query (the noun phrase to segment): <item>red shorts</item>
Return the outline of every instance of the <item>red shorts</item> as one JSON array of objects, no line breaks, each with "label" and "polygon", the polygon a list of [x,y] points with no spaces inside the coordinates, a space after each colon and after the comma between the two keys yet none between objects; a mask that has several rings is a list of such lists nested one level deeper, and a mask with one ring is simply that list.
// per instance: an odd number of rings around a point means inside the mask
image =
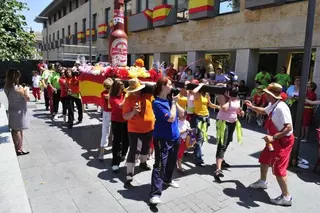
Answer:
[{"label": "red shorts", "polygon": [[266,146],[260,155],[259,162],[259,163],[268,165],[272,167],[272,171],[275,176],[284,177],[287,175],[287,168],[289,163],[291,151],[294,143],[294,136],[292,135],[290,136],[284,137],[272,143],[274,150],[273,152],[270,152]]},{"label": "red shorts", "polygon": [[304,109],[303,114],[303,121],[302,125],[303,127],[307,127],[311,125],[312,120],[313,116],[313,109]]}]

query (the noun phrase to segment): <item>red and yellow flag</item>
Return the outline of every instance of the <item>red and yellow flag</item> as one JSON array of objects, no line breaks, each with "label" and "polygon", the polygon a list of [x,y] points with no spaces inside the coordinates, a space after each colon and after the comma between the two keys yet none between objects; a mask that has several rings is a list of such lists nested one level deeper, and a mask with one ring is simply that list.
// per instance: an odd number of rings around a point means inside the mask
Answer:
[{"label": "red and yellow flag", "polygon": [[[87,29],[86,32],[86,37],[89,38],[90,36],[90,29]],[[92,36],[95,36],[95,29],[92,29]]]},{"label": "red and yellow flag", "polygon": [[107,24],[100,24],[98,27],[98,33],[99,35],[103,35],[107,33],[107,28],[108,30]]},{"label": "red and yellow flag", "polygon": [[148,10],[143,11],[144,16],[149,20],[152,21],[153,19],[153,10],[147,9]]},{"label": "red and yellow flag", "polygon": [[85,37],[84,32],[78,32],[77,35],[77,39],[80,40],[84,39]]},{"label": "red and yellow flag", "polygon": [[100,106],[104,106],[104,100],[101,96],[101,94],[104,90],[103,83],[105,79],[105,77],[101,75],[95,75],[84,73],[82,73],[79,78],[80,82],[79,83],[80,90],[82,101],[85,104],[96,104]]},{"label": "red and yellow flag", "polygon": [[189,14],[191,14],[201,12],[212,10],[213,10],[214,6],[214,0],[189,0]]},{"label": "red and yellow flag", "polygon": [[153,11],[153,22],[160,21],[160,20],[164,20],[169,14],[171,10],[172,6],[173,5],[164,4],[162,5],[156,6]]}]

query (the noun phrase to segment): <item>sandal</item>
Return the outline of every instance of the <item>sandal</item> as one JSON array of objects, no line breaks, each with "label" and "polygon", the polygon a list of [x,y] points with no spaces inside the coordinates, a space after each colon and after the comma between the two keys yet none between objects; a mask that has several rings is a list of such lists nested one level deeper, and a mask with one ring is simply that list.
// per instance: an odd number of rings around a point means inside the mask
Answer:
[{"label": "sandal", "polygon": [[28,152],[22,151],[16,151],[17,156],[20,156],[29,154],[31,152],[26,151]]}]

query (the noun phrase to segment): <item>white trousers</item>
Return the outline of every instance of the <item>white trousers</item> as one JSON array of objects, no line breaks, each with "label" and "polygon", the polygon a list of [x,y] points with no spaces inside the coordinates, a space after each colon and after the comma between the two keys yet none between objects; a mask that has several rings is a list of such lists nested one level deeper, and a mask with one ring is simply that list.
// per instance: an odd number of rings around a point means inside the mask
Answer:
[{"label": "white trousers", "polygon": [[109,136],[111,124],[111,113],[109,112],[103,111],[103,115],[102,128],[102,133],[100,147],[105,147],[107,144],[107,140]]}]

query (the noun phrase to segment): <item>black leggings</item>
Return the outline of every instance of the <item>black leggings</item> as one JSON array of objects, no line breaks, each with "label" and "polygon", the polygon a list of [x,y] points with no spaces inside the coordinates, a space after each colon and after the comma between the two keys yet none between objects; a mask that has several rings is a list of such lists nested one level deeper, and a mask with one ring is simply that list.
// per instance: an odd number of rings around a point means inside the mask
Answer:
[{"label": "black leggings", "polygon": [[70,95],[68,97],[68,126],[73,126],[74,116],[74,104],[75,102],[78,112],[78,121],[81,122],[82,122],[83,116],[83,111],[81,98],[76,98]]},{"label": "black leggings", "polygon": [[112,160],[112,165],[117,165],[118,167],[122,159],[122,157],[125,157],[127,153],[129,145],[128,133],[127,126],[127,122],[120,122],[112,121],[111,126],[113,136],[114,135],[113,139],[112,148],[113,159]]},{"label": "black leggings", "polygon": [[230,143],[233,139],[233,134],[235,130],[236,124],[236,122],[232,123],[226,122],[226,128],[224,134],[223,144],[222,145],[219,141],[218,144],[216,155],[216,158],[223,159],[226,151]]},{"label": "black leggings", "polygon": [[67,115],[68,101],[68,97],[60,97],[60,100],[62,104],[63,109],[63,113],[61,114],[66,115]]},{"label": "black leggings", "polygon": [[140,155],[145,155],[146,157],[149,153],[149,151],[150,143],[152,139],[153,131],[149,131],[151,132],[143,133],[137,133],[129,132],[128,134],[129,138],[129,142],[130,148],[129,153],[127,159],[127,163],[135,163],[136,153],[137,155],[137,150],[138,140],[140,140],[142,144],[142,149],[141,147]]}]

